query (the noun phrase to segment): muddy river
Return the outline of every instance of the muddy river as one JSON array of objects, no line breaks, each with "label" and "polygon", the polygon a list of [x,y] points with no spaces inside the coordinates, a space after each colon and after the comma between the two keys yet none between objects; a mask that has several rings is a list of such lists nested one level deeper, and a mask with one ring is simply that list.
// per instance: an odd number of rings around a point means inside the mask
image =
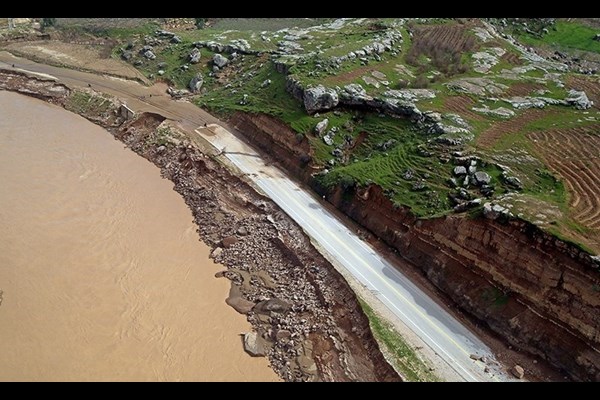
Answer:
[{"label": "muddy river", "polygon": [[229,280],[213,278],[221,268],[208,258],[209,249],[198,240],[191,213],[170,182],[161,178],[158,168],[127,149],[101,128],[78,116],[41,101],[13,93],[0,91],[0,344],[0,381],[164,381],[278,381],[265,358],[252,358],[243,351],[240,333],[251,329],[245,318],[224,303],[229,287]]}]

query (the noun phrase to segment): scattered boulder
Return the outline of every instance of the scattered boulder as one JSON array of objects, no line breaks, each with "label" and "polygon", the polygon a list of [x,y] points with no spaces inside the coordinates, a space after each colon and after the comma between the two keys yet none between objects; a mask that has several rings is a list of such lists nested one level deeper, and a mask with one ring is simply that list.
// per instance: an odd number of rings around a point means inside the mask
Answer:
[{"label": "scattered boulder", "polygon": [[325,119],[324,119],[318,123],[316,125],[314,129],[315,134],[319,136],[321,136],[326,129],[327,129],[328,123],[329,122],[327,118]]},{"label": "scattered boulder", "polygon": [[518,379],[522,379],[524,376],[524,371],[523,367],[519,366],[520,365],[516,365],[511,369],[511,373]]},{"label": "scattered boulder", "polygon": [[388,150],[398,142],[394,139],[390,139],[386,141],[379,144],[378,143],[378,148],[382,150],[382,151],[386,151]]},{"label": "scattered boulder", "polygon": [[474,184],[479,185],[486,185],[490,183],[491,181],[491,176],[485,172],[481,171],[477,171],[473,176],[474,180]]},{"label": "scattered boulder", "polygon": [[242,226],[243,227],[237,228],[239,229],[235,232],[239,235],[242,236],[247,236],[249,232],[248,232],[247,228]]},{"label": "scattered boulder", "polygon": [[257,357],[266,355],[267,347],[266,341],[260,336],[255,332],[249,332],[244,334],[244,350],[252,356]]},{"label": "scattered boulder", "polygon": [[368,96],[364,88],[359,84],[354,83],[346,85],[343,89],[339,91],[339,95],[340,103],[347,105],[353,106],[366,104],[367,101],[373,100],[372,97]]},{"label": "scattered boulder", "polygon": [[129,61],[130,60],[133,58],[133,52],[128,50],[124,50],[121,55],[121,56],[125,61]]},{"label": "scattered boulder", "polygon": [[168,38],[172,38],[176,36],[175,33],[169,31],[163,30],[158,30],[154,33],[158,36],[166,37]]},{"label": "scattered boulder", "polygon": [[218,53],[214,55],[212,60],[214,65],[218,67],[218,68],[222,68],[226,66],[228,64],[229,60],[221,54]]},{"label": "scattered boulder", "polygon": [[210,256],[213,259],[215,259],[222,253],[223,249],[224,248],[218,247],[212,251],[212,252]]},{"label": "scattered boulder", "polygon": [[330,146],[334,144],[333,138],[331,137],[329,133],[323,136],[323,142]]},{"label": "scattered boulder", "polygon": [[546,106],[546,102],[542,98],[528,97],[523,97],[517,96],[507,99],[502,99],[507,102],[513,106],[513,108],[521,110],[521,109],[538,108],[543,108]]},{"label": "scattered boulder", "polygon": [[593,40],[598,41],[600,42],[600,34],[596,34],[593,38]]},{"label": "scattered boulder", "polygon": [[188,56],[190,63],[195,64],[199,62],[201,58],[201,53],[199,49],[198,48],[194,48],[190,54]]},{"label": "scattered boulder", "polygon": [[193,77],[195,78],[192,78],[188,86],[191,92],[199,92],[202,87],[204,80],[203,76],[200,72]]},{"label": "scattered boulder", "polygon": [[253,311],[259,314],[269,315],[278,314],[283,314],[290,310],[291,305],[283,300],[276,298],[271,298],[271,299],[257,303],[253,309]]},{"label": "scattered boulder", "polygon": [[576,109],[583,110],[591,108],[593,106],[593,102],[589,100],[585,92],[581,91],[573,90],[573,89],[568,92],[568,96],[565,100],[568,104],[573,105]]},{"label": "scattered boulder", "polygon": [[172,97],[177,99],[182,97],[186,94],[189,93],[185,90],[177,90],[169,86],[166,92]]},{"label": "scattered boulder", "polygon": [[453,208],[454,211],[458,213],[463,212],[469,209],[475,208],[481,204],[481,199],[478,198],[473,200],[467,201],[460,203]]},{"label": "scattered boulder", "polygon": [[488,94],[500,94],[509,88],[506,85],[499,83],[487,78],[480,78],[475,77],[471,78],[463,78],[452,81],[445,85],[450,89],[459,92],[477,95],[478,96],[484,96]]},{"label": "scattered boulder", "polygon": [[228,248],[237,243],[238,239],[234,236],[229,236],[222,239],[222,244],[224,248]]},{"label": "scattered boulder", "polygon": [[296,359],[298,365],[302,371],[308,374],[315,374],[319,371],[318,370],[314,361],[314,360],[304,355],[299,355]]},{"label": "scattered boulder", "polygon": [[150,50],[148,50],[143,53],[144,57],[150,60],[154,60],[156,57],[156,55]]},{"label": "scattered boulder", "polygon": [[388,90],[384,94],[385,97],[397,98],[398,99],[413,102],[424,99],[432,99],[436,97],[435,90],[418,88],[416,89]]},{"label": "scattered boulder", "polygon": [[343,151],[339,148],[335,148],[331,153],[334,157],[339,158],[341,158],[343,155]]},{"label": "scattered boulder", "polygon": [[523,188],[522,182],[516,177],[512,176],[508,176],[505,171],[502,175],[501,175],[505,183],[515,189],[520,190]]},{"label": "scattered boulder", "polygon": [[495,220],[501,216],[499,215],[504,215],[508,214],[508,210],[505,208],[501,206],[496,204],[492,205],[490,202],[484,204],[483,209],[483,213],[484,217],[493,220]]},{"label": "scattered boulder", "polygon": [[178,36],[174,35],[171,39],[171,43],[178,44],[182,42],[182,39]]},{"label": "scattered boulder", "polygon": [[266,79],[261,85],[262,88],[264,88],[268,86],[272,83],[271,79]]},{"label": "scattered boulder", "polygon": [[301,52],[303,49],[301,45],[299,43],[287,40],[283,40],[277,43],[279,52],[283,54],[292,54]]},{"label": "scattered boulder", "polygon": [[319,86],[309,88],[304,91],[303,100],[306,111],[311,114],[318,111],[323,111],[331,109],[338,105],[339,100],[337,92],[332,89],[326,88],[322,85],[317,85]]},{"label": "scattered boulder", "polygon": [[465,167],[463,166],[456,166],[453,171],[454,175],[459,176],[466,175],[467,173],[467,171]]},{"label": "scattered boulder", "polygon": [[481,108],[473,107],[472,110],[486,115],[496,116],[501,118],[505,118],[507,119],[512,117],[515,115],[514,111],[504,107],[500,107],[493,109],[486,107]]},{"label": "scattered boulder", "polygon": [[231,286],[229,295],[225,302],[234,309],[241,314],[247,314],[251,311],[255,304],[252,302],[243,298],[239,285],[233,284]]}]

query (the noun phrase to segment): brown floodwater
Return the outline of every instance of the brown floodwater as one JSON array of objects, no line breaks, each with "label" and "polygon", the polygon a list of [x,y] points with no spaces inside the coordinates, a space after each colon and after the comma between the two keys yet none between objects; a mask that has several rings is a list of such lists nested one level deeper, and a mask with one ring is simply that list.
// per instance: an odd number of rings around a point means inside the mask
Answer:
[{"label": "brown floodwater", "polygon": [[76,115],[42,101],[0,90],[0,333],[0,381],[273,381],[278,379],[265,358],[252,358],[243,351],[240,333],[250,330],[249,322],[224,303],[229,289],[229,281],[213,277],[222,268],[209,260],[209,248],[199,241],[190,211],[167,179],[161,178],[157,167],[127,149],[103,129]]}]

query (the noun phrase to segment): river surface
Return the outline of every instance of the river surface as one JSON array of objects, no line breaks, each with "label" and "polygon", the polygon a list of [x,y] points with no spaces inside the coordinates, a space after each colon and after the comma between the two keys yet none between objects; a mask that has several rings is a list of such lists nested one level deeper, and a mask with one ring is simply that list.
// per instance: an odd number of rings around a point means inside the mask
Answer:
[{"label": "river surface", "polygon": [[0,333],[0,381],[278,381],[265,358],[252,358],[243,351],[240,333],[250,330],[249,322],[224,303],[230,281],[213,277],[221,268],[209,259],[209,248],[199,241],[190,211],[167,179],[161,178],[157,167],[126,148],[104,130],[81,117],[39,100],[0,90]]}]

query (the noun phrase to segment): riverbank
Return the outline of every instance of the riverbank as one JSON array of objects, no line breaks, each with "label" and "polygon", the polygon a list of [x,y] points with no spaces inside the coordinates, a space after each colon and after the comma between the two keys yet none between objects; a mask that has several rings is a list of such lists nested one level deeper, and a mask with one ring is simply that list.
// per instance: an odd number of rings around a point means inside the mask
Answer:
[{"label": "riverbank", "polygon": [[[275,371],[284,379],[289,381],[330,380],[392,381],[401,379],[383,357],[370,331],[368,320],[348,284],[318,252],[298,226],[270,200],[258,194],[245,182],[200,150],[197,144],[189,140],[159,114],[144,113],[130,121],[125,121],[116,113],[119,104],[108,99],[100,116],[97,109],[78,108],[78,112],[105,128],[134,151],[159,166],[164,177],[171,180],[192,211],[199,228],[200,238],[213,248],[212,257],[228,268],[220,274],[233,282],[228,303],[245,315],[253,326],[256,334],[245,335],[246,348],[258,355],[266,355]],[[81,93],[49,79],[5,71],[1,75],[0,87],[35,96],[73,110]],[[90,90],[87,95],[96,95]]]},{"label": "riverbank", "polygon": [[162,179],[159,169],[126,148],[100,127],[74,113],[34,98],[7,91],[0,91],[0,287],[0,342],[0,381],[161,381],[280,381],[266,359],[249,357],[240,345],[239,333],[252,329],[247,320],[224,303],[231,284],[225,280],[214,280],[214,274],[223,268],[210,259],[210,248],[199,240],[190,210],[168,180]]}]

